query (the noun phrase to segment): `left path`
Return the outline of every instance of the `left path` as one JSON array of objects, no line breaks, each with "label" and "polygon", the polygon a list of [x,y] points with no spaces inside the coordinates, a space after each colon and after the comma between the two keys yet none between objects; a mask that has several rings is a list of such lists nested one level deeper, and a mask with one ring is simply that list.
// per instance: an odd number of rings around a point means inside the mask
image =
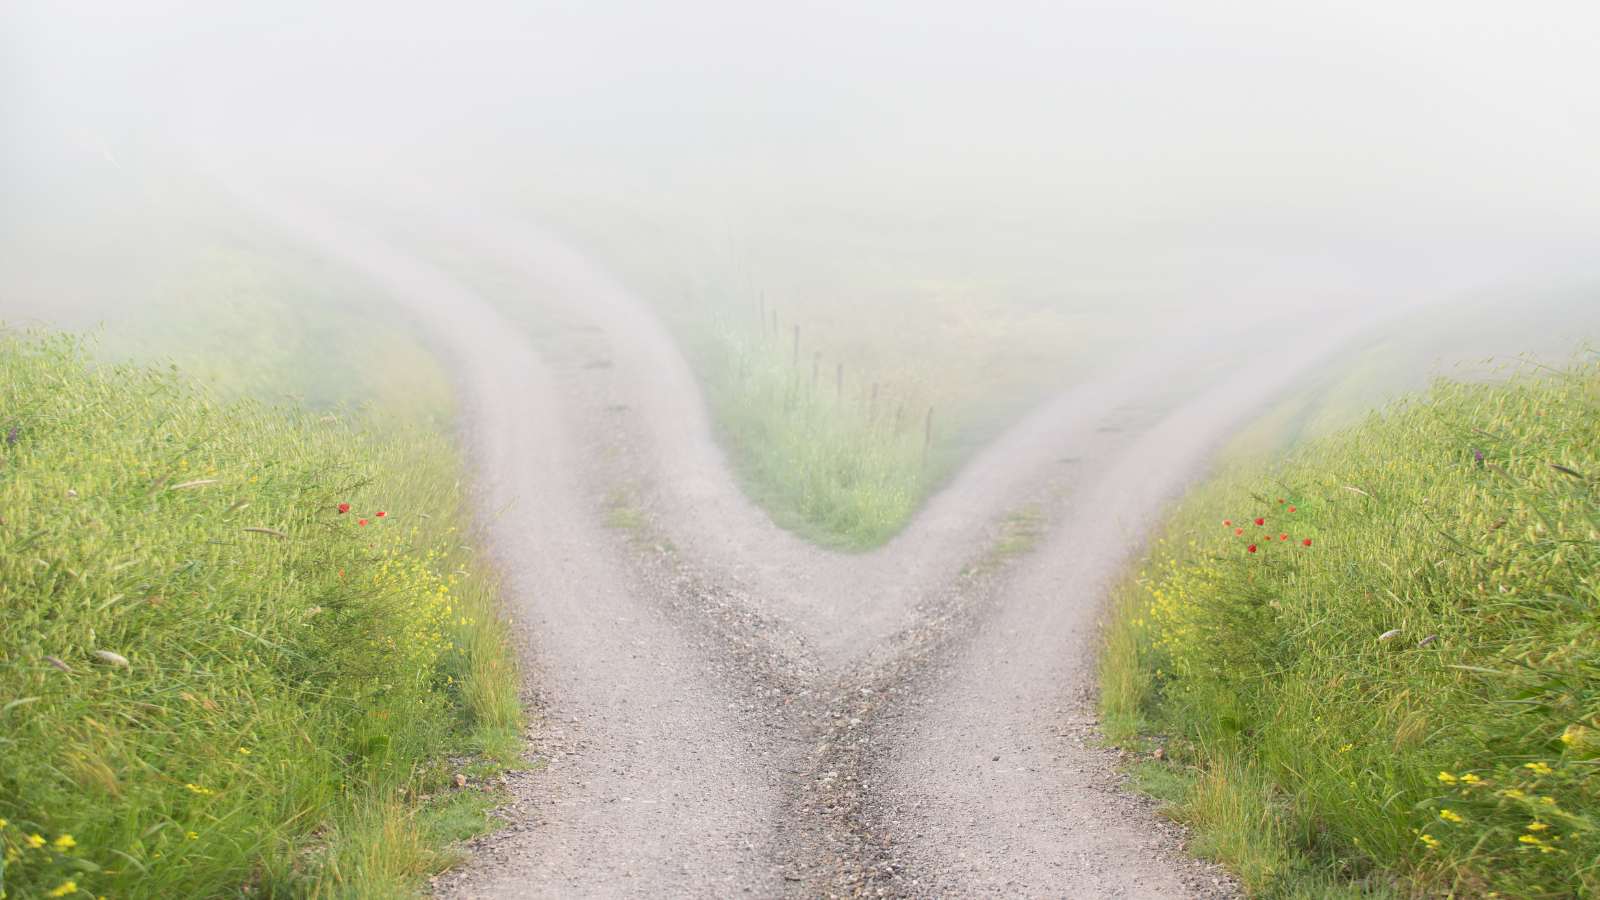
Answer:
[{"label": "left path", "polygon": [[525,669],[536,679],[545,701],[535,738],[579,752],[553,752],[541,781],[553,789],[524,815],[539,826],[514,835],[515,850],[500,867],[475,866],[471,878],[441,883],[441,892],[456,897],[707,897],[772,895],[780,877],[764,859],[781,802],[777,759],[783,755],[770,733],[743,714],[737,687],[706,677],[716,661],[696,647],[709,646],[664,612],[663,599],[632,578],[613,537],[598,523],[597,485],[560,403],[550,373],[513,326],[478,296],[437,268],[396,250],[361,228],[320,211],[311,203],[224,175],[218,177],[242,203],[332,259],[364,275],[403,305],[449,359],[461,405],[461,430],[476,470],[495,475],[480,487],[481,508],[496,514],[489,529],[510,588],[507,605],[523,640]]}]

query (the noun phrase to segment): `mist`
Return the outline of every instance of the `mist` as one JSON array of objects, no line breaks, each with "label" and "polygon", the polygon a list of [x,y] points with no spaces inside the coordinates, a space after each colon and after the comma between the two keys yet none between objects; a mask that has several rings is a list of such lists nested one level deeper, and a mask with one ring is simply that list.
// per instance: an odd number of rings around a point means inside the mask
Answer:
[{"label": "mist", "polygon": [[[198,3],[9,3],[0,23],[0,175],[7,243],[35,258],[43,221],[55,242],[93,231],[108,258],[149,231],[100,212],[117,179],[137,179],[147,163],[201,171],[200,160],[259,174],[293,171],[337,185],[418,179],[494,197],[516,188],[599,208],[656,230],[722,232],[754,246],[798,223],[836,235],[814,251],[832,259],[898,240],[904,269],[951,270],[950,258],[972,256],[966,278],[1022,271],[1137,286],[1121,293],[1195,313],[1273,309],[1333,316],[1358,308],[1419,309],[1481,291],[1586,282],[1596,271],[1600,64],[1589,51],[1600,16],[1582,4],[1304,3],[960,4],[512,3],[279,3],[249,8]],[[28,290],[27,314],[42,315],[38,291]]]}]

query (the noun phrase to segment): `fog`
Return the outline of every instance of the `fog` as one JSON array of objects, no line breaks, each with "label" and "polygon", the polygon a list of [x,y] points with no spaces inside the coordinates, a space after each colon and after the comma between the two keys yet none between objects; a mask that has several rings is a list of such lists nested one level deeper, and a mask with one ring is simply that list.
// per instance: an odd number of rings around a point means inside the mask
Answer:
[{"label": "fog", "polygon": [[1193,309],[1276,304],[1278,309],[1421,308],[1479,291],[1587,282],[1599,270],[1600,182],[1593,161],[1600,150],[1600,14],[1588,3],[836,3],[375,3],[23,2],[0,12],[0,181],[5,233],[16,237],[70,192],[124,170],[130,159],[208,160],[246,171],[392,172],[491,192],[514,181],[577,198],[668,197],[706,220],[779,223],[801,217],[953,244],[1033,245],[1026,266],[1158,272],[1172,299]]}]

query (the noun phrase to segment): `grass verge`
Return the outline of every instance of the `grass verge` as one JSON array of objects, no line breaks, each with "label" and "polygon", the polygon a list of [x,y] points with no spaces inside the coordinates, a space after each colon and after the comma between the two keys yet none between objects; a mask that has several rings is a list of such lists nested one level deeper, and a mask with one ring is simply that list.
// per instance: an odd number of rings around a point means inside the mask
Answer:
[{"label": "grass verge", "polygon": [[1408,896],[1576,898],[1600,894],[1600,588],[1595,569],[1600,560],[1600,364],[1590,355],[1563,371],[1530,364],[1502,383],[1438,382],[1349,428],[1298,448],[1281,463],[1234,465],[1187,497],[1146,559],[1116,591],[1101,662],[1103,721],[1113,739],[1142,737],[1162,742],[1175,764],[1157,764],[1150,792],[1170,799],[1172,814],[1196,828],[1195,850],[1234,867],[1252,894],[1265,897]]},{"label": "grass verge", "polygon": [[515,765],[520,750],[517,678],[495,607],[496,582],[461,540],[469,517],[452,443],[408,432],[385,437],[330,416],[306,416],[245,401],[220,407],[169,370],[94,366],[83,344],[63,335],[0,340],[0,543],[0,840],[6,897],[397,897],[414,895],[417,879],[450,863],[449,842],[485,828],[486,794],[455,789],[469,760],[484,769]]}]

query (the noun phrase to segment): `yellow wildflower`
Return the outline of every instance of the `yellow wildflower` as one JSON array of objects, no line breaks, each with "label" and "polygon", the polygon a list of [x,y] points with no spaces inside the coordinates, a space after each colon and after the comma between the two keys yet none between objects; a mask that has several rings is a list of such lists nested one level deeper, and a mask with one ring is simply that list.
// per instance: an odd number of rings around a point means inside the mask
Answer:
[{"label": "yellow wildflower", "polygon": [[1465,821],[1459,814],[1449,809],[1442,809],[1439,814],[1441,818],[1454,823],[1461,823]]},{"label": "yellow wildflower", "polygon": [[1552,774],[1553,770],[1547,763],[1543,762],[1526,763],[1524,767],[1539,775],[1547,775]]},{"label": "yellow wildflower", "polygon": [[1547,823],[1536,821],[1531,823],[1526,828],[1531,831],[1539,831],[1547,829],[1550,827]]},{"label": "yellow wildflower", "polygon": [[1448,784],[1454,784],[1457,780],[1456,776],[1448,772],[1441,771],[1436,778],[1441,782]]},{"label": "yellow wildflower", "polygon": [[1473,784],[1481,783],[1482,779],[1478,776],[1472,773],[1468,773],[1461,776],[1460,779],[1463,783]]},{"label": "yellow wildflower", "polygon": [[44,846],[46,841],[40,834],[34,834],[29,836],[25,839],[27,844],[33,849],[38,849]]},{"label": "yellow wildflower", "polygon": [[48,896],[57,898],[66,896],[69,894],[76,893],[78,889],[75,881],[68,881],[50,892]]},{"label": "yellow wildflower", "polygon": [[63,834],[54,841],[52,845],[57,852],[62,852],[76,845],[76,841],[68,834]]}]

